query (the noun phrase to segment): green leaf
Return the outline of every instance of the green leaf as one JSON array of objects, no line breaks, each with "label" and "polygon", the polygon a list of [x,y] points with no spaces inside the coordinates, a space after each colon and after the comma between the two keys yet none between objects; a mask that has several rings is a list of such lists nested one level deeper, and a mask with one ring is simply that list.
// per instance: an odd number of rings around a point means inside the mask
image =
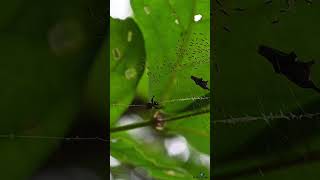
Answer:
[{"label": "green leaf", "polygon": [[135,166],[136,167],[143,168],[148,171],[148,174],[152,177],[160,180],[187,179],[192,179],[192,176],[186,171],[179,167],[182,165],[179,162],[169,158],[165,153],[163,148],[157,144],[153,145],[153,148],[148,147],[136,141],[124,134],[118,134],[114,139],[115,141],[111,143],[111,155],[117,159],[122,163]]},{"label": "green leaf", "polygon": [[185,118],[177,121],[169,122],[167,126],[170,131],[178,133],[184,136],[193,147],[202,152],[208,154],[210,154],[210,113],[206,113],[204,114],[198,115]]},{"label": "green leaf", "polygon": [[[208,91],[203,89],[195,84],[190,77],[192,75],[197,76],[209,81],[210,87],[209,70],[209,50],[210,28],[209,1],[194,1],[196,0],[184,1],[179,0],[173,1],[146,1],[138,0],[132,2],[133,10],[135,14],[134,18],[143,33],[145,41],[146,47],[148,65],[149,85],[149,97],[155,96],[156,100],[160,101],[164,105],[164,109],[168,112],[174,112],[182,109],[189,105],[192,101],[174,101],[174,99],[197,97],[205,95]],[[198,22],[194,22],[194,15],[201,14],[203,18]]]},{"label": "green leaf", "polygon": [[[138,0],[132,2],[133,9],[135,14],[134,18],[143,33],[146,45],[149,81],[149,97],[155,96],[162,106],[164,111],[172,113],[185,111],[186,109],[193,111],[205,107],[209,107],[209,100],[204,103],[194,102],[194,98],[198,98],[208,94],[208,91],[196,85],[191,76],[196,76],[208,81],[208,87],[210,87],[210,78],[209,54],[210,46],[209,42],[210,36],[210,10],[209,1],[183,1],[179,0],[173,1],[144,1]],[[177,124],[168,123],[168,129],[176,131],[186,136],[186,137],[195,148],[204,152],[209,153],[209,128],[201,129],[203,124],[209,124],[209,115],[200,120],[196,118],[184,119],[179,121],[179,129]],[[202,19],[196,23],[194,20],[194,15],[202,15]],[[204,143],[200,143],[196,138],[205,135]]]},{"label": "green leaf", "polygon": [[120,116],[126,109],[131,102],[135,94],[136,88],[139,81],[143,73],[144,69],[145,57],[144,44],[143,39],[141,33],[136,25],[133,20],[130,19],[123,21],[111,19],[110,28],[111,28],[110,37],[110,100],[111,104],[110,127],[113,126]]}]

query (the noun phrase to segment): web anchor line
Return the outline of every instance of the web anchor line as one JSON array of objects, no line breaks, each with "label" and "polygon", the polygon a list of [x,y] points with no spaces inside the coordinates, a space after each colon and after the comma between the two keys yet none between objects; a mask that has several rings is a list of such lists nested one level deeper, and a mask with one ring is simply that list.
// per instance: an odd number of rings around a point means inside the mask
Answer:
[{"label": "web anchor line", "polygon": [[[188,97],[186,98],[174,99],[162,101],[158,103],[163,104],[177,102],[188,101],[203,100],[207,100],[211,98],[209,97]],[[131,105],[123,104],[110,104],[113,106],[119,106],[134,107],[146,107],[146,104],[129,104]]]},{"label": "web anchor line", "polygon": [[94,141],[109,142],[108,140],[100,137],[77,137],[79,136],[71,137],[67,137],[49,136],[45,136],[27,135],[22,135],[6,134],[2,134],[1,136],[0,134],[0,139],[9,139],[13,140],[18,139],[22,139],[47,140],[55,140],[72,141]]},{"label": "web anchor line", "polygon": [[266,116],[267,115],[259,116],[252,116],[236,117],[238,118],[231,117],[227,119],[215,120],[212,122],[215,124],[229,124],[244,123],[257,121],[262,120],[266,120],[264,119],[271,120],[284,119],[288,120],[292,120],[297,119],[295,120],[300,120],[303,118],[313,119],[314,118],[320,118],[320,113],[316,113],[310,114],[311,113],[300,114],[296,115],[298,114],[289,113],[288,115],[281,113],[277,115],[275,115],[271,114]]}]

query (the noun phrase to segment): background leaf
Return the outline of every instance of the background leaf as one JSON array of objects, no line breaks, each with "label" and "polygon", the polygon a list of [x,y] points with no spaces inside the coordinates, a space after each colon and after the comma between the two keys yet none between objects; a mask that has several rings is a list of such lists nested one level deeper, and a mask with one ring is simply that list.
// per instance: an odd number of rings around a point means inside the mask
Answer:
[{"label": "background leaf", "polygon": [[[301,88],[290,82],[283,76],[275,73],[271,65],[261,56],[257,52],[257,47],[263,44],[287,52],[294,51],[302,61],[306,62],[312,59],[319,59],[319,53],[316,49],[320,37],[314,35],[313,31],[318,31],[320,26],[314,24],[312,19],[318,16],[319,5],[315,4],[310,5],[303,1],[296,1],[285,14],[279,11],[287,8],[286,1],[279,1],[268,4],[261,2],[239,2],[230,0],[223,3],[223,9],[230,13],[229,17],[219,11],[219,5],[215,4],[215,12],[216,19],[214,27],[216,34],[215,48],[216,56],[215,62],[219,68],[219,71],[214,71],[215,95],[215,107],[214,111],[216,124],[214,125],[215,159],[215,173],[218,178],[226,178],[231,174],[233,178],[250,175],[239,173],[251,169],[257,176],[261,175],[259,171],[264,171],[263,167],[291,161],[301,155],[319,148],[309,139],[317,136],[315,132],[311,135],[308,131],[314,131],[309,123],[314,125],[315,121],[304,117],[302,121],[289,121],[284,118],[274,120],[264,117],[282,113],[286,116],[290,117],[289,113],[299,114],[318,113],[319,96],[313,90]],[[234,120],[239,117],[245,119],[250,116],[258,117],[257,120],[234,123],[218,123],[219,120]],[[318,65],[313,65],[312,70],[312,78],[318,86],[319,69]],[[288,168],[288,178],[294,179],[295,177]],[[243,12],[234,11],[233,8],[245,8]],[[310,108],[310,104],[314,104],[314,108]],[[225,31],[226,26],[231,32]],[[277,23],[271,23],[276,20],[280,21]],[[276,165],[273,170],[278,170]]]},{"label": "background leaf", "polygon": [[98,28],[102,24],[92,24],[92,19],[87,9],[93,3],[85,2],[80,3],[72,2],[65,3],[61,1],[50,2],[34,1],[25,3],[21,1],[3,2],[0,21],[0,52],[0,78],[2,86],[0,93],[1,100],[0,104],[1,124],[0,130],[1,138],[0,144],[1,172],[0,179],[30,179],[58,146],[59,140],[41,140],[34,138],[27,138],[27,136],[64,137],[71,124],[80,110],[80,100],[89,70],[101,45],[101,40],[96,36],[104,29]]}]

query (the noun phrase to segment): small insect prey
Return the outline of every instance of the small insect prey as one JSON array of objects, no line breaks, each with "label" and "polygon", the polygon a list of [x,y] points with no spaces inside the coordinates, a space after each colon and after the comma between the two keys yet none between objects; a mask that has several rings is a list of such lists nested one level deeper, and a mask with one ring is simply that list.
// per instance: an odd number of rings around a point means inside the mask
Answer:
[{"label": "small insect prey", "polygon": [[208,87],[207,82],[208,84],[208,81],[204,81],[202,78],[194,77],[196,76],[191,76],[191,79],[199,86],[204,89],[210,90]]},{"label": "small insect prey", "polygon": [[156,101],[154,99],[155,96],[154,95],[151,99],[151,102],[147,103],[146,107],[147,105],[147,109],[152,109],[153,108],[158,109],[162,108],[158,105],[160,104]]},{"label": "small insect prey", "polygon": [[320,93],[320,88],[316,87],[312,80],[310,79],[311,67],[315,62],[314,61],[304,62],[299,61],[296,54],[292,52],[288,54],[272,48],[262,45],[261,44],[258,48],[258,53],[266,58],[273,66],[274,70],[276,73],[284,75],[287,79],[291,81],[300,87],[305,88],[310,88]]}]

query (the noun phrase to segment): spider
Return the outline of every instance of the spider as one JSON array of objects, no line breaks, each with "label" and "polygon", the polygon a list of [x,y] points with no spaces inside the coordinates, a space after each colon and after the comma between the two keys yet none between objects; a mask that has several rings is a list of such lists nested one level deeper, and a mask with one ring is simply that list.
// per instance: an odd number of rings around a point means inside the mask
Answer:
[{"label": "spider", "polygon": [[151,99],[151,102],[147,103],[146,107],[147,105],[147,109],[152,109],[153,108],[158,109],[162,108],[158,105],[160,104],[156,101],[154,99],[155,96],[154,95]]}]

